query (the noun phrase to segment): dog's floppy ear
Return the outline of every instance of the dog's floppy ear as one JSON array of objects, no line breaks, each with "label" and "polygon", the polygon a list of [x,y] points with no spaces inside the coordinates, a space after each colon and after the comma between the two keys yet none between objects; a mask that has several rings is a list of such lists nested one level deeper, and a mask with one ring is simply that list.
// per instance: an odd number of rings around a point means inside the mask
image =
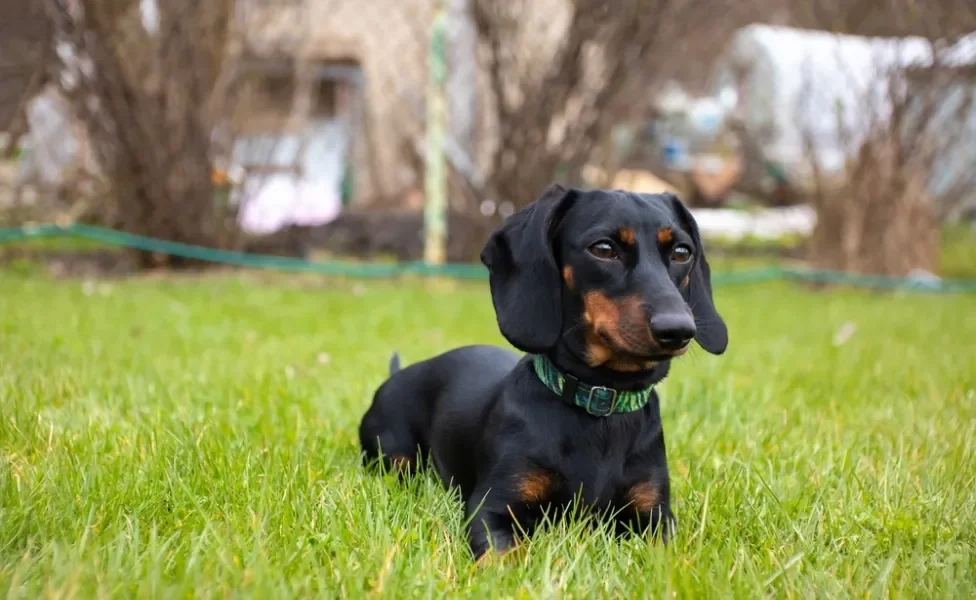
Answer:
[{"label": "dog's floppy ear", "polygon": [[577,194],[557,184],[552,184],[533,202],[508,218],[491,236],[481,253],[481,261],[489,270],[490,290],[499,328],[503,336],[515,347],[529,353],[541,353],[553,347],[558,341],[562,327],[562,282],[552,245],[554,230]]},{"label": "dog's floppy ear", "polygon": [[728,344],[728,334],[726,325],[716,309],[713,301],[709,266],[706,258],[697,223],[690,212],[678,198],[672,194],[667,194],[671,201],[672,206],[686,230],[691,234],[695,247],[695,261],[687,288],[683,291],[687,297],[696,322],[696,340],[702,348],[712,354],[719,355],[725,352]]}]

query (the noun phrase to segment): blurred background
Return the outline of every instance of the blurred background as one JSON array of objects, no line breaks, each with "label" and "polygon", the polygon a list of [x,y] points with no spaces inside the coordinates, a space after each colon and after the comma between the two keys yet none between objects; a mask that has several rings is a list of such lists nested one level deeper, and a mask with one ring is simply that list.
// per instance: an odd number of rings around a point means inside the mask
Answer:
[{"label": "blurred background", "polygon": [[[0,3],[0,226],[9,230],[43,224],[87,224],[172,242],[294,258],[475,262],[489,231],[551,183],[675,192],[693,208],[713,257],[766,262],[791,261],[820,269],[915,278],[976,277],[976,6],[969,0],[336,0],[35,0]],[[137,249],[90,252],[0,246],[0,261],[19,260],[24,252],[54,252],[63,271],[78,268],[124,271],[195,266],[191,259]]]}]

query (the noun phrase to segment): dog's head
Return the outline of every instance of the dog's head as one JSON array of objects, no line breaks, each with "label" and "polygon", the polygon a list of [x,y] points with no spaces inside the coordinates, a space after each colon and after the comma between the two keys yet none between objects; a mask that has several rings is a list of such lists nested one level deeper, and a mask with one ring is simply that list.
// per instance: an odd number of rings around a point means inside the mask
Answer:
[{"label": "dog's head", "polygon": [[693,339],[710,354],[723,354],[728,344],[727,329],[713,303],[709,267],[694,218],[678,198],[670,194],[641,194],[605,190],[585,191],[552,185],[538,199],[511,217],[492,234],[480,257],[489,270],[491,294],[501,334],[514,346],[526,352],[544,353],[564,343],[590,367],[622,372],[648,371],[660,362],[683,354]]}]

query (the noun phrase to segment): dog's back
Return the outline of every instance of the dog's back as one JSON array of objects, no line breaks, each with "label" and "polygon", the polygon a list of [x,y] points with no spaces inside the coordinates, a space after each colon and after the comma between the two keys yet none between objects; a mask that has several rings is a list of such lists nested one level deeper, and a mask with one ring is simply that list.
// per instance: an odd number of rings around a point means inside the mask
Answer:
[{"label": "dog's back", "polygon": [[460,421],[460,415],[480,414],[477,404],[490,402],[504,378],[518,362],[520,355],[502,348],[485,345],[471,345],[453,349],[423,361],[402,367],[397,352],[390,358],[390,376],[375,392],[372,404],[363,419],[360,428],[360,442],[365,453],[364,461],[368,463],[382,456],[385,466],[403,468],[424,460],[430,449],[429,435],[435,422],[448,424],[462,440],[466,438],[467,424]]}]

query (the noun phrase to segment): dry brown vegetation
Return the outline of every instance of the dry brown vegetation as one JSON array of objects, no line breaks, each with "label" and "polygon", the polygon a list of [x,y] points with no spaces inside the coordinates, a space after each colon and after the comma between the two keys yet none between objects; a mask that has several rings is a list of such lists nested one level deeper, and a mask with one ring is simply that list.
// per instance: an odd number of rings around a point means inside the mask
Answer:
[{"label": "dry brown vegetation", "polygon": [[[840,106],[832,134],[840,143],[844,159],[840,170],[828,171],[815,148],[814,135],[808,130],[804,135],[813,181],[812,203],[818,215],[812,241],[812,263],[821,268],[852,272],[904,276],[916,271],[938,272],[939,226],[944,217],[962,202],[976,194],[976,170],[960,162],[973,155],[967,146],[972,131],[976,77],[975,54],[948,50],[959,40],[948,38],[929,44],[930,62],[892,65],[880,58],[865,90],[857,96],[853,110]],[[951,173],[948,183],[933,189],[934,176]],[[805,97],[815,98],[817,82],[808,79]]]},{"label": "dry brown vegetation", "polygon": [[212,170],[214,156],[213,131],[229,107],[225,65],[234,0],[173,0],[159,3],[158,21],[145,24],[138,0],[82,0],[71,4],[55,0],[45,0],[60,48],[58,69],[63,93],[72,101],[72,108],[85,125],[96,156],[111,186],[117,223],[127,231],[179,242],[230,246],[233,227],[215,199]]},{"label": "dry brown vegetation", "polygon": [[527,18],[528,1],[476,0],[473,5],[486,71],[490,74],[493,118],[498,124],[499,134],[487,172],[483,194],[518,207],[532,200],[549,181],[560,179],[577,184],[583,167],[617,123],[646,114],[653,90],[667,79],[703,80],[708,65],[736,29],[755,18],[755,2],[716,3],[706,0],[628,0],[609,4],[600,0],[572,0],[565,30],[550,60],[541,63],[515,51],[522,36],[531,35],[538,24]]}]

